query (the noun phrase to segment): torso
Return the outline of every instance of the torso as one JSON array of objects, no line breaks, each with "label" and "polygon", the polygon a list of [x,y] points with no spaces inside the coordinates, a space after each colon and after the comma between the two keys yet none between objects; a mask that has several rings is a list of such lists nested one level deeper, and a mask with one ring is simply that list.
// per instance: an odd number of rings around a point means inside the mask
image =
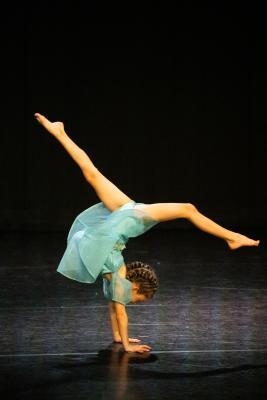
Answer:
[{"label": "torso", "polygon": [[[138,204],[134,204],[133,208],[146,212],[150,217],[150,204],[138,203],[140,204],[136,203]],[[123,278],[126,278],[126,268],[125,264],[122,264],[118,271],[119,276]],[[108,280],[109,281],[113,280],[112,279],[112,273],[110,272],[111,273],[106,273],[102,275],[103,278]],[[132,207],[132,201],[128,203],[121,207],[125,208]]]}]

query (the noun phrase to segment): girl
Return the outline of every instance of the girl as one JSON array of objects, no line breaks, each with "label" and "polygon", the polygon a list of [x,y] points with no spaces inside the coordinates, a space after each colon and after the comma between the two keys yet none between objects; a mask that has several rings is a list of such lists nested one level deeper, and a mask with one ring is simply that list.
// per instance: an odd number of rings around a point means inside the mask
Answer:
[{"label": "girl", "polygon": [[179,218],[186,218],[201,230],[225,240],[229,248],[233,250],[243,246],[259,246],[259,240],[254,240],[240,234],[224,228],[200,213],[192,203],[163,203],[151,204],[137,203],[121,191],[98,170],[85,152],[74,143],[64,130],[63,122],[52,122],[37,112],[35,116],[38,122],[53,136],[57,139],[80,168],[85,178],[98,195],[101,202],[87,209],[77,216],[69,232],[67,240],[67,247],[58,267],[57,271],[71,279],[87,283],[93,283],[101,273],[103,280],[103,288],[105,297],[109,300],[109,310],[114,341],[122,343],[125,351],[142,353],[152,349],[147,345],[136,344],[140,340],[128,338],[128,319],[125,307],[126,304],[139,302],[152,298],[158,287],[158,280],[153,268],[141,262],[135,262],[125,265],[121,252],[129,238],[139,236],[158,223]]}]

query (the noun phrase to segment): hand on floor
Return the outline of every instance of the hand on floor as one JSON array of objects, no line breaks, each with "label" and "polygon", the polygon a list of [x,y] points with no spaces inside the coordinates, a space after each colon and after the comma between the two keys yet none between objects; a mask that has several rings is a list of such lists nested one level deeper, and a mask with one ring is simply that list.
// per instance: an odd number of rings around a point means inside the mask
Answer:
[{"label": "hand on floor", "polygon": [[[140,340],[136,338],[129,338],[129,343],[137,343],[141,341],[142,340]],[[114,340],[115,343],[122,343],[122,340],[120,339],[118,340]]]}]

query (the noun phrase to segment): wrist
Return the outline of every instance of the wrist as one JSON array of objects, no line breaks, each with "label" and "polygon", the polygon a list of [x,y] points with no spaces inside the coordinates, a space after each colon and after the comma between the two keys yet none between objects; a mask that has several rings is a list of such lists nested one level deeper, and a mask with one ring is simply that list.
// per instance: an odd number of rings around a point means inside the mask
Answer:
[{"label": "wrist", "polygon": [[121,337],[118,335],[113,335],[113,338],[114,342],[122,342]]},{"label": "wrist", "polygon": [[122,341],[122,345],[123,345],[125,351],[128,351],[130,347],[129,341],[128,340],[126,341]]}]

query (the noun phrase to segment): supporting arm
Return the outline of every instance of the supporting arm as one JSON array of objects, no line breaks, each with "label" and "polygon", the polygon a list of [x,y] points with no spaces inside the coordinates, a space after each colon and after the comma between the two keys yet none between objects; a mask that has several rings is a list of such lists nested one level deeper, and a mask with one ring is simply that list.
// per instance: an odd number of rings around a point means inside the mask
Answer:
[{"label": "supporting arm", "polygon": [[109,302],[109,311],[110,319],[111,323],[112,331],[113,338],[115,342],[121,342],[121,338],[118,324],[116,312],[113,302]]},{"label": "supporting arm", "polygon": [[128,315],[127,315],[125,306],[119,303],[115,302],[114,303],[115,314],[117,321],[118,329],[121,340],[125,351],[129,351],[130,350],[129,346],[128,329]]}]

